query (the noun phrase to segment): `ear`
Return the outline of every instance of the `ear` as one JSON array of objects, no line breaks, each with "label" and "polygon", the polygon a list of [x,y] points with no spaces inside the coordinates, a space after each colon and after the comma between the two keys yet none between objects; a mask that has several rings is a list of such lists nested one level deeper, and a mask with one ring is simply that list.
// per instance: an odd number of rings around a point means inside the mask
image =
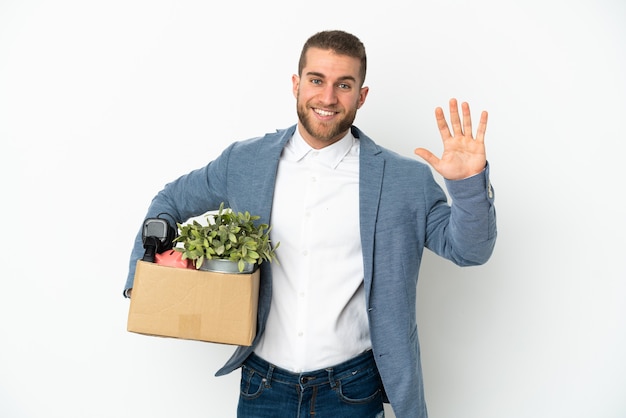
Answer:
[{"label": "ear", "polygon": [[362,87],[359,94],[359,98],[357,102],[357,109],[360,109],[361,107],[365,102],[367,95],[369,91],[369,87]]},{"label": "ear", "polygon": [[294,74],[293,76],[292,74],[292,92],[295,98],[297,98],[298,94],[300,79],[298,75]]}]

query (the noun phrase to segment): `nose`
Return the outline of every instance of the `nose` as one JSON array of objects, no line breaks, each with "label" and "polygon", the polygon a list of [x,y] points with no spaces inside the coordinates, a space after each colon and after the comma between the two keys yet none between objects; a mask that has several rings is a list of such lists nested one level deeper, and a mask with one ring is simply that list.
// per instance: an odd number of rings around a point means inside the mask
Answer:
[{"label": "nose", "polygon": [[323,103],[328,104],[335,104],[337,101],[337,96],[334,85],[326,85],[320,95],[322,97],[320,97]]}]

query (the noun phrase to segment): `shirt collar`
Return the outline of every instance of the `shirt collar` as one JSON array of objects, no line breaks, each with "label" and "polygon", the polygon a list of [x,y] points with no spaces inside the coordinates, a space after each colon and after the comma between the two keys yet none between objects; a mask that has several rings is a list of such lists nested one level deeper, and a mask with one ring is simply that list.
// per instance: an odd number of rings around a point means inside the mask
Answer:
[{"label": "shirt collar", "polygon": [[297,127],[294,134],[285,147],[289,155],[290,160],[298,162],[304,159],[308,156],[315,155],[316,160],[323,164],[328,166],[333,169],[336,169],[343,159],[349,154],[356,142],[356,140],[350,131],[340,140],[328,146],[321,149],[315,149],[308,145],[299,132]]}]

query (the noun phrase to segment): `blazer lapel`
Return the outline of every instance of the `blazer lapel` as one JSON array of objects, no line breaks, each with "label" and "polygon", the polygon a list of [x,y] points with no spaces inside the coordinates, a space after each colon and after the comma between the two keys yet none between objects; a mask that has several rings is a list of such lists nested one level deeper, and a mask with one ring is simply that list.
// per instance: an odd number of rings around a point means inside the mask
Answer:
[{"label": "blazer lapel", "polygon": [[[381,150],[373,141],[357,128],[353,126],[352,133],[360,142],[359,198],[360,232],[364,263],[364,282],[368,306],[373,273],[374,235],[382,187],[385,160],[380,156]],[[262,141],[263,146],[258,151],[257,166],[255,170],[256,178],[253,183],[253,187],[256,191],[254,202],[250,202],[250,210],[259,215],[263,221],[271,225],[271,211],[278,164],[282,150],[297,127],[293,126],[285,130],[272,135],[276,137],[271,141]]]},{"label": "blazer lapel", "polygon": [[360,228],[364,265],[364,281],[367,305],[369,308],[369,297],[372,283],[373,271],[374,241],[374,237],[376,222],[378,215],[379,204],[382,187],[382,182],[384,170],[384,159],[379,156],[381,151],[373,141],[356,128],[353,128],[353,134],[360,140],[359,197]]},{"label": "blazer lapel", "polygon": [[278,166],[279,160],[283,149],[288,140],[293,136],[295,125],[289,128],[268,135],[271,139],[258,142],[259,146],[256,152],[257,157],[255,158],[254,167],[245,167],[244,170],[250,170],[254,175],[249,184],[249,201],[247,201],[246,208],[251,213],[260,216],[262,222],[271,224],[271,212]]}]

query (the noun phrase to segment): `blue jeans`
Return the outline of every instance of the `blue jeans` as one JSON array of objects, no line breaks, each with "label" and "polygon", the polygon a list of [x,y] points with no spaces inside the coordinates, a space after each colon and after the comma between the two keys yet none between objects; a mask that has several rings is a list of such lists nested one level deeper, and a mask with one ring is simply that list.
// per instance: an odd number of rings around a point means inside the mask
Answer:
[{"label": "blue jeans", "polygon": [[333,367],[305,373],[293,373],[275,366],[253,354],[243,363],[237,418],[303,418],[307,417],[324,418],[384,418],[383,403],[383,386],[372,353],[368,351],[346,362]]}]

